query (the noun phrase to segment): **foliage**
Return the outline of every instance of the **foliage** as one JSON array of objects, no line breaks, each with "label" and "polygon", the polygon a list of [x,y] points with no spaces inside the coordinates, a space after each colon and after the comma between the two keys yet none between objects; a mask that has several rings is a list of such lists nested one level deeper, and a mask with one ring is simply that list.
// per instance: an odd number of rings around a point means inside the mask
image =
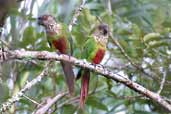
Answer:
[{"label": "foliage", "polygon": [[[108,51],[102,64],[110,69],[114,72],[119,72],[120,75],[125,74],[132,80],[155,92],[159,90],[163,76],[166,72],[166,79],[163,90],[161,91],[161,95],[169,99],[171,88],[170,67],[171,49],[170,45],[171,39],[171,0],[111,0],[111,4],[107,4],[110,0],[88,0],[86,3],[85,8],[81,13],[76,24],[71,32],[74,43],[72,44],[74,48],[74,56],[81,57],[82,47],[86,40],[86,37],[100,21],[96,18],[98,17],[105,23],[109,24],[111,30],[114,37],[120,44],[125,51],[126,54],[130,57],[132,62],[143,68],[147,72],[151,75],[144,74],[141,70],[137,70],[123,54],[118,47],[114,44],[112,39],[109,40],[108,47]],[[79,0],[70,0],[69,2],[66,0],[42,0],[42,3],[38,1],[31,1],[23,0],[19,6],[18,10],[15,10],[10,13],[10,17],[7,18],[3,33],[2,38],[8,45],[10,49],[42,50],[46,50],[51,51],[47,43],[45,32],[43,28],[37,25],[36,18],[39,15],[47,13],[54,15],[58,21],[68,24],[72,18],[73,13],[80,4]],[[94,73],[92,73],[90,84],[90,94],[86,104],[85,113],[90,114],[121,114],[119,113],[128,114],[166,114],[167,111],[154,102],[141,96],[137,93],[121,84],[104,78]],[[10,97],[16,93],[24,86],[27,81],[31,80],[41,72],[46,61],[31,60],[22,61],[10,61],[0,65],[0,105]],[[63,73],[59,63],[55,62],[48,75],[42,82],[27,92],[26,95],[40,103],[47,97],[52,97],[61,92],[68,89],[67,88],[63,78]],[[78,109],[79,103],[74,101],[64,102],[72,98],[65,97],[58,101],[52,109],[56,109],[53,113],[72,113],[76,112],[80,113],[84,113]],[[28,100],[24,98],[16,104],[16,107],[12,107],[10,111],[12,113],[30,113],[35,110],[36,104],[33,104]],[[76,89],[76,96],[79,96],[80,92],[80,81],[77,81]],[[112,15],[110,12],[109,5],[112,7]],[[74,69],[77,71],[78,67]],[[65,103],[64,106],[60,104]]]}]

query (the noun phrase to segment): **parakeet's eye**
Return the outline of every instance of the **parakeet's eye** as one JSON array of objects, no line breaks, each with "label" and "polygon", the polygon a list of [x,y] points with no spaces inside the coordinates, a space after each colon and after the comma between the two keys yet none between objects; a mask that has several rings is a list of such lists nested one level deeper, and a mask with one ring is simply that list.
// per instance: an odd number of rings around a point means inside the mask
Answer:
[{"label": "parakeet's eye", "polygon": [[41,20],[41,17],[38,17],[38,20]]},{"label": "parakeet's eye", "polygon": [[46,20],[46,16],[43,16],[39,17],[39,19],[44,20]]},{"label": "parakeet's eye", "polygon": [[100,26],[99,24],[99,29],[101,34],[106,35],[108,34],[108,26],[105,24],[101,24]]},{"label": "parakeet's eye", "polygon": [[103,32],[104,35],[108,34],[108,30],[106,29],[104,29]]},{"label": "parakeet's eye", "polygon": [[38,18],[38,24],[40,25],[44,25],[43,21],[43,17],[41,16],[39,17]]},{"label": "parakeet's eye", "polygon": [[39,22],[40,21],[43,21],[47,19],[47,17],[45,16],[42,16],[38,17]]}]

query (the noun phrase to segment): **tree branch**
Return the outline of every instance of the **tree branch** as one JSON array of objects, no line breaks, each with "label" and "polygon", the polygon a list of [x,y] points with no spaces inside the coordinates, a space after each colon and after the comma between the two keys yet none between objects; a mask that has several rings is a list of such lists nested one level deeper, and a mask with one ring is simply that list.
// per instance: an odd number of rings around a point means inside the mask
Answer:
[{"label": "tree branch", "polygon": [[33,112],[33,114],[45,114],[52,105],[56,102],[63,97],[68,94],[67,92],[63,92],[63,93],[58,94],[53,98],[49,100],[48,99],[48,103],[39,108],[36,112]]},{"label": "tree branch", "polygon": [[75,25],[78,17],[83,9],[86,2],[86,0],[82,0],[82,1],[81,5],[78,7],[79,8],[75,10],[73,17],[68,27],[70,32],[72,31],[73,24],[74,25]]},{"label": "tree branch", "polygon": [[[97,65],[81,60],[75,58],[71,56],[69,56],[62,54],[58,54],[54,52],[43,51],[37,52],[39,51],[32,51],[18,50],[14,50],[12,51],[8,51],[6,52],[7,58],[7,60],[14,59],[28,59],[45,60],[49,60],[66,61],[72,63],[73,65],[89,69],[104,76],[105,77],[121,83],[125,85],[131,89],[151,99],[156,102],[164,108],[170,111],[171,113],[171,105],[166,101],[160,95],[149,90],[137,83],[132,81],[125,76],[120,75],[112,72],[106,68],[105,68],[101,65]],[[3,55],[1,51],[0,53],[0,56]]]},{"label": "tree branch", "polygon": [[163,77],[161,81],[160,87],[157,93],[160,94],[163,89],[164,85],[166,81],[167,71],[165,70],[163,70]]},{"label": "tree branch", "polygon": [[[0,109],[0,113],[5,111],[13,104],[21,99],[21,98],[24,94],[24,93],[30,89],[31,89],[31,87],[35,85],[42,80],[43,77],[47,75],[47,73],[48,69],[47,64],[45,68],[40,74],[41,75],[39,75],[34,79],[26,84],[23,89],[22,89],[15,95],[11,97],[13,98],[8,99],[8,101],[2,104],[2,107]],[[2,54],[0,51],[0,56],[2,56]]]},{"label": "tree branch", "polygon": [[108,10],[110,15],[112,15],[112,11],[111,0],[108,0],[107,3]]}]

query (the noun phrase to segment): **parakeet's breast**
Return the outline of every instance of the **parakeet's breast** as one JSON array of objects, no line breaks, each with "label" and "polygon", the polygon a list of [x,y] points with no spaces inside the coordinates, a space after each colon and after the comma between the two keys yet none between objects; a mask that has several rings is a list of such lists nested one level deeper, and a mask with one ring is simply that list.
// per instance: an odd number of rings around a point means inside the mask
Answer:
[{"label": "parakeet's breast", "polygon": [[60,53],[66,54],[67,52],[67,47],[68,49],[67,45],[67,41],[66,38],[62,37],[61,38],[53,40],[52,39],[52,44],[55,48],[59,50]]},{"label": "parakeet's breast", "polygon": [[93,63],[98,64],[101,62],[105,54],[105,49],[101,48],[99,48],[96,53],[95,56],[92,61]]}]

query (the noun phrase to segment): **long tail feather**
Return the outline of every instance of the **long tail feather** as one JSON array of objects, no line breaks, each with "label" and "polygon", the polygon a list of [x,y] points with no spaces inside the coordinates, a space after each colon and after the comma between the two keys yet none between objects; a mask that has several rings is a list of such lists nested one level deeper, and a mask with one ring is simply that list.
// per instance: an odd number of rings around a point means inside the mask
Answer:
[{"label": "long tail feather", "polygon": [[69,91],[70,95],[74,95],[75,89],[74,87],[75,83],[75,78],[74,73],[72,67],[73,66],[69,63],[65,61],[61,61],[61,62],[65,76],[65,78]]},{"label": "long tail feather", "polygon": [[83,108],[84,108],[85,102],[88,95],[89,85],[90,75],[90,71],[89,70],[85,70],[82,77],[82,81],[81,90],[80,103],[80,107]]}]

